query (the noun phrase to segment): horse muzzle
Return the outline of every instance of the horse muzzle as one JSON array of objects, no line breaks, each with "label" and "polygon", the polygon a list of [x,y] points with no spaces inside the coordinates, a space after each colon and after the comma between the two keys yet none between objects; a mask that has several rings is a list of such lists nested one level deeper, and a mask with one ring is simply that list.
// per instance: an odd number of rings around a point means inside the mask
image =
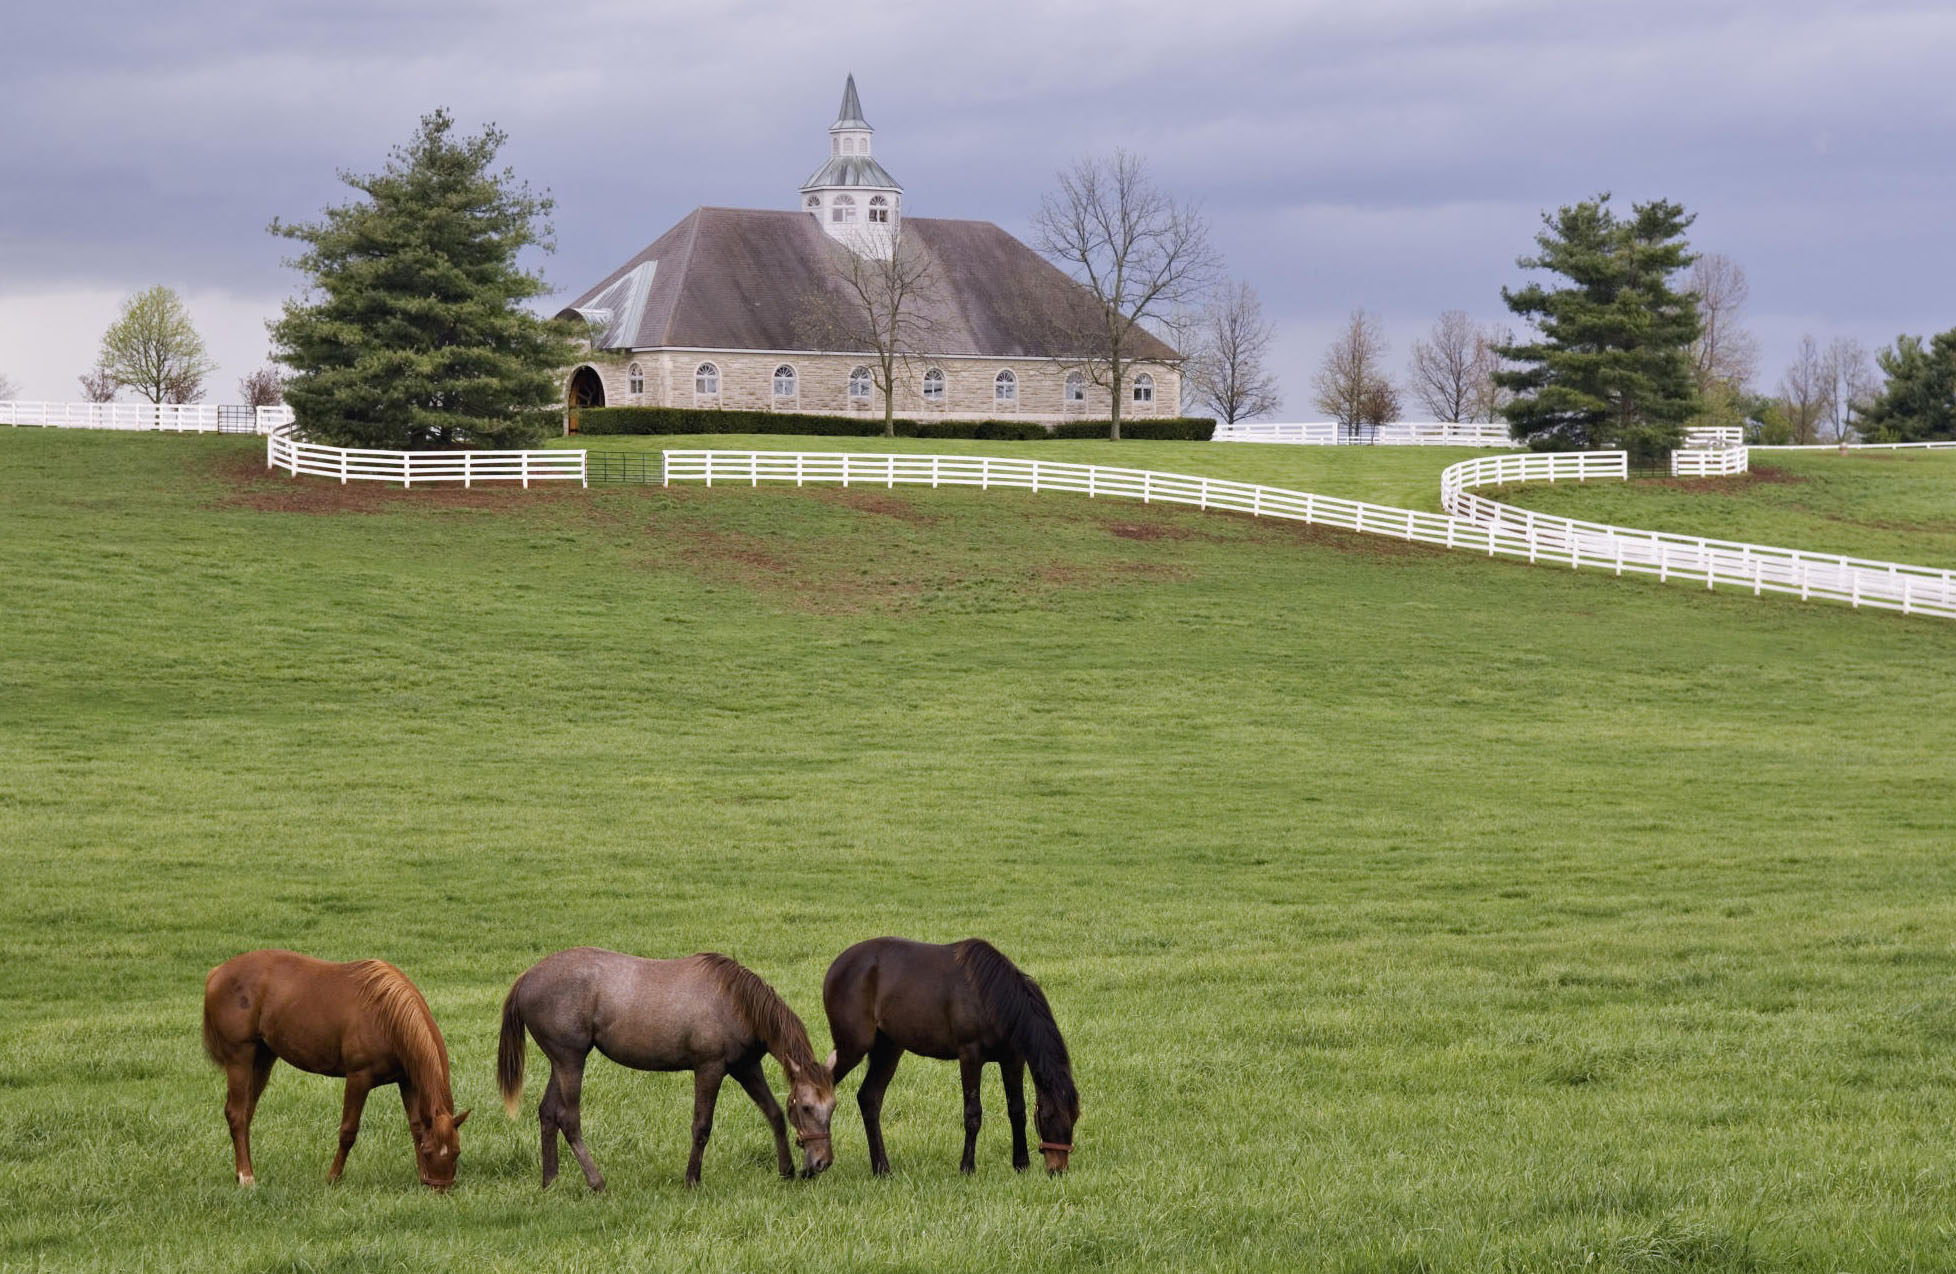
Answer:
[{"label": "horse muzzle", "polygon": [[1039,1146],[1045,1161],[1049,1175],[1062,1175],[1067,1171],[1069,1158],[1072,1148],[1071,1143],[1059,1143],[1042,1141]]}]

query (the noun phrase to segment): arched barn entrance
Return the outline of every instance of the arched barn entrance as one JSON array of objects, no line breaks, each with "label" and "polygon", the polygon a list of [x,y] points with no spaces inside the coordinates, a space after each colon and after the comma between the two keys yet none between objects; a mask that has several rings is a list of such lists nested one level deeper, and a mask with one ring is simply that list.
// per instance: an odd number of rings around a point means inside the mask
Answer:
[{"label": "arched barn entrance", "polygon": [[590,407],[601,408],[605,406],[605,395],[603,381],[593,367],[585,365],[575,369],[569,381],[568,400],[570,408]]}]

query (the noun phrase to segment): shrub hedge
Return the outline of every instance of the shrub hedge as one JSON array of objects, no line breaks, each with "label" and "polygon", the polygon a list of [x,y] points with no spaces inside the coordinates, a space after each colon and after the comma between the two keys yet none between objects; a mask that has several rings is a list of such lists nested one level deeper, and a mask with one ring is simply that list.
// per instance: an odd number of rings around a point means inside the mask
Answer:
[{"label": "shrub hedge", "polygon": [[[577,408],[579,435],[740,434],[777,434],[819,436],[879,436],[884,431],[882,418],[741,410],[649,407]],[[1037,422],[1013,419],[985,420],[915,420],[899,418],[893,422],[897,436],[930,439],[1026,440],[1099,438],[1107,435],[1109,421],[1069,421],[1048,427]],[[1215,424],[1213,418],[1144,418],[1122,421],[1123,438],[1151,440],[1210,440]]]}]

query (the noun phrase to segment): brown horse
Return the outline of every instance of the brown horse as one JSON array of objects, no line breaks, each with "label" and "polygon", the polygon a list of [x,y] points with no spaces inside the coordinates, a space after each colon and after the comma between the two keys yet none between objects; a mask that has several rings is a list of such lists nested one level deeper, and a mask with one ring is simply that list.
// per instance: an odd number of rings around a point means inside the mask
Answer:
[{"label": "brown horse", "polygon": [[771,1053],[785,1070],[789,1085],[787,1116],[804,1151],[804,1173],[812,1178],[832,1163],[829,1130],[835,1098],[828,1071],[813,1054],[803,1023],[761,977],[726,956],[708,953],[672,960],[651,960],[589,947],[562,951],[545,958],[516,979],[504,1003],[498,1061],[498,1085],[511,1118],[519,1112],[526,1055],[525,1028],[551,1063],[553,1075],[539,1106],[543,1183],[547,1188],[558,1174],[557,1133],[563,1133],[594,1191],[605,1185],[581,1134],[581,1087],[588,1054],[594,1047],[618,1064],[646,1071],[694,1071],[695,1107],[686,1184],[697,1186],[720,1086],[730,1074],[762,1111],[773,1131],[781,1176],[795,1177],[782,1110],[769,1090],[760,1060]]},{"label": "brown horse", "polygon": [[982,1119],[980,1081],[985,1063],[999,1064],[1013,1136],[1013,1165],[1022,1171],[1029,1166],[1022,1077],[1031,1069],[1037,1097],[1035,1120],[1049,1174],[1066,1171],[1080,1105],[1065,1044],[1041,987],[988,942],[974,938],[942,946],[889,937],[864,941],[843,952],[827,971],[822,995],[836,1048],[828,1063],[837,1083],[866,1055],[870,1065],[858,1093],[874,1172],[880,1176],[891,1171],[880,1128],[883,1097],[905,1050],[961,1064],[966,1135],[960,1171],[975,1172],[975,1147]]},{"label": "brown horse", "polygon": [[203,1026],[204,1049],[227,1074],[225,1115],[232,1136],[239,1184],[255,1184],[249,1143],[251,1119],[275,1061],[282,1059],[302,1070],[346,1079],[339,1143],[327,1180],[337,1181],[355,1141],[366,1097],[373,1087],[397,1084],[412,1134],[420,1178],[424,1184],[441,1191],[454,1184],[459,1155],[459,1129],[470,1112],[455,1115],[445,1043],[422,995],[399,969],[378,959],[335,964],[285,950],[260,950],[239,955],[212,970],[206,981]]}]

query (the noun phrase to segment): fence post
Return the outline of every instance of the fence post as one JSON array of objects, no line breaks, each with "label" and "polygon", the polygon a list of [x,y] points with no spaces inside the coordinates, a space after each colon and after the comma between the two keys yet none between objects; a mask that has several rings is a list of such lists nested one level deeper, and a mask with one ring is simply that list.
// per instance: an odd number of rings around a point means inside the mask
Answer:
[{"label": "fence post", "polygon": [[896,456],[893,454],[886,457],[887,473],[886,489],[893,489],[895,477]]},{"label": "fence post", "polygon": [[981,490],[989,490],[989,471],[990,459],[987,457],[981,457]]},{"label": "fence post", "polygon": [[1087,492],[1090,499],[1095,498],[1096,494],[1096,483],[1098,466],[1088,466],[1087,474],[1088,480],[1088,488]]},{"label": "fence post", "polygon": [[[348,460],[348,454],[345,449],[341,449],[339,458],[340,462],[340,481],[343,486],[348,482],[348,472],[347,468]],[[296,463],[293,471],[296,473]]]},{"label": "fence post", "polygon": [[941,456],[933,454],[931,458],[931,485],[934,490],[940,486],[941,466]]},{"label": "fence post", "polygon": [[1152,471],[1143,470],[1142,497],[1145,504],[1151,502],[1151,477]]}]

